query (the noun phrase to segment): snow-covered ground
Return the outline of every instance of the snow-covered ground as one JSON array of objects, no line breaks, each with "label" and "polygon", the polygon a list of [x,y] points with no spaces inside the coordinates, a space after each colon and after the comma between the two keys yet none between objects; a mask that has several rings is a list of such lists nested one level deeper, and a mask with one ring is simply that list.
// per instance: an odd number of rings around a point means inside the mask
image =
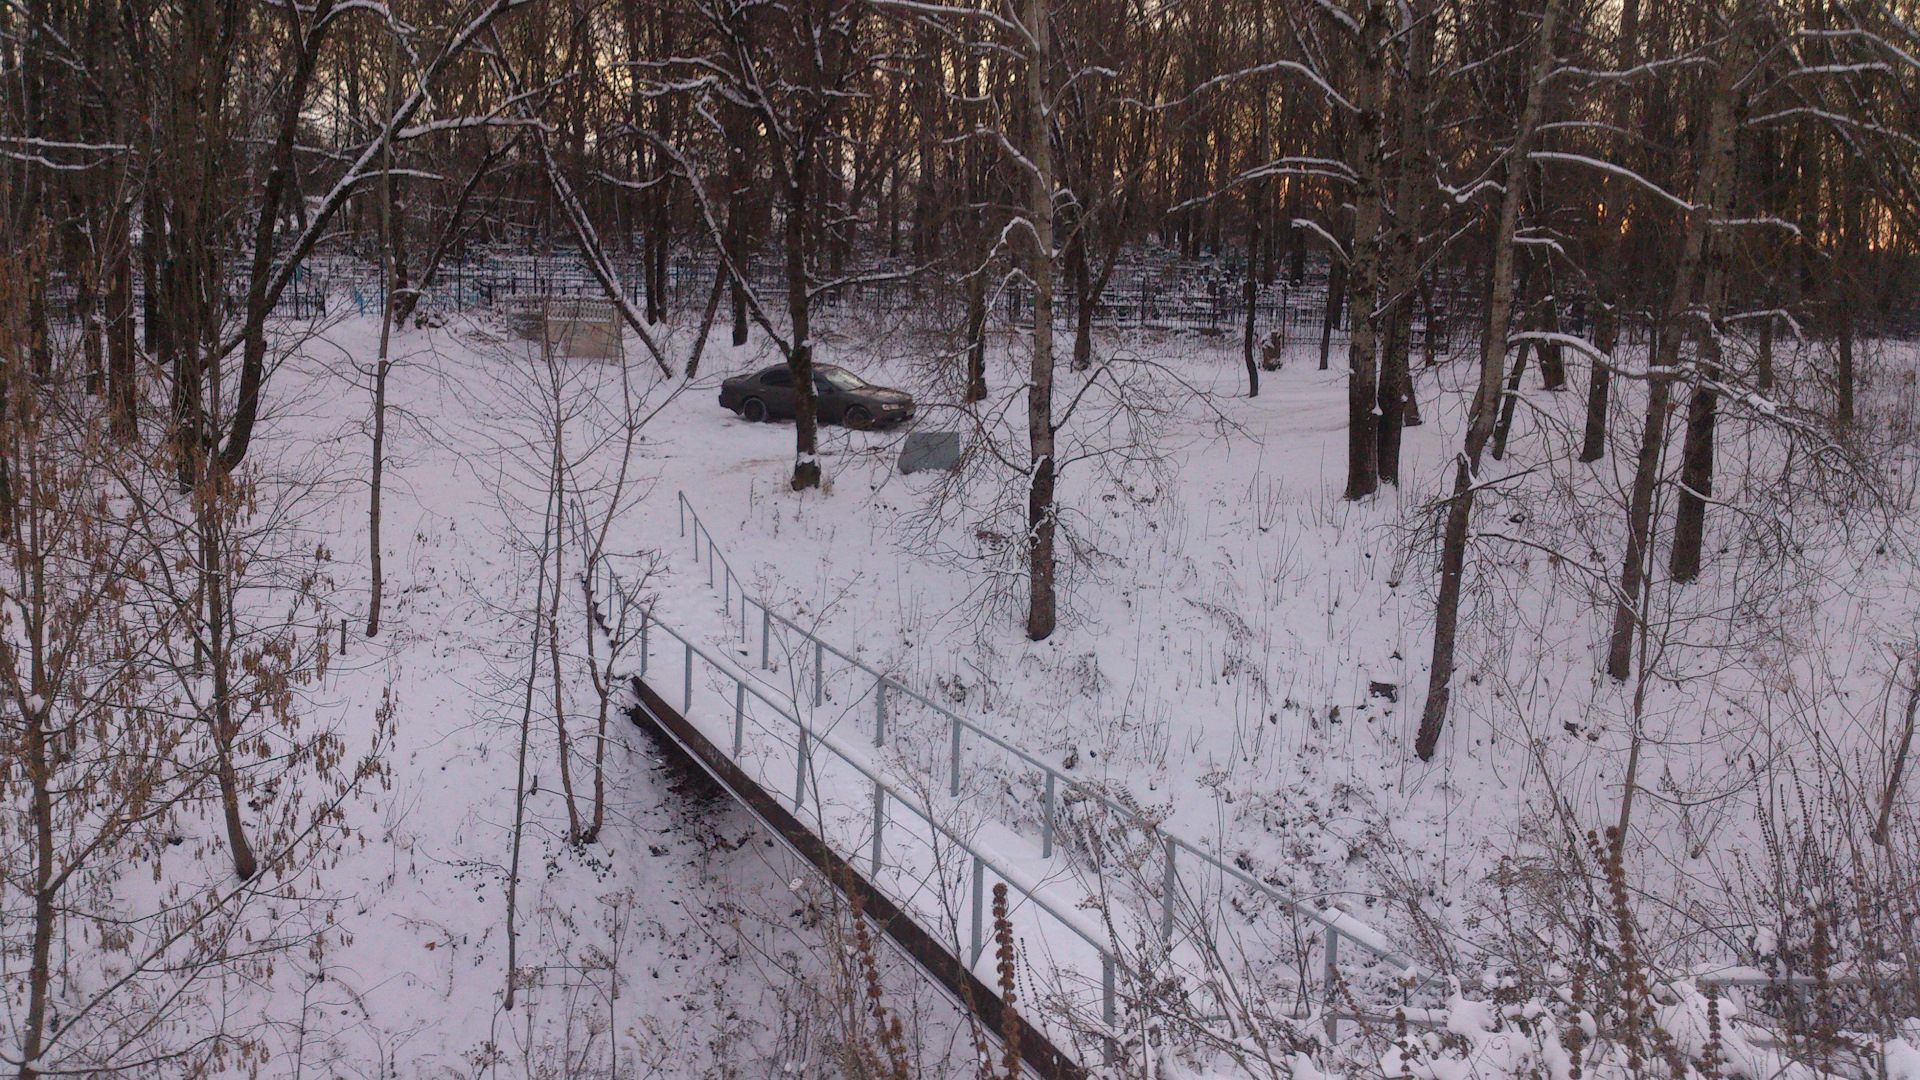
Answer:
[{"label": "snow-covered ground", "polygon": [[[1017,485],[1024,411],[1018,342],[996,343],[986,405],[963,413],[912,333],[897,328],[822,336],[821,358],[918,394],[921,429],[955,429],[1013,459],[998,466],[983,451],[960,477],[896,473],[901,432],[822,431],[826,491],[791,493],[792,425],[745,423],[715,404],[718,379],[772,361],[764,348],[712,349],[693,384],[660,382],[633,340],[628,370],[651,415],[632,458],[635,504],[609,530],[611,558],[681,605],[722,606],[680,540],[675,492],[684,492],[758,599],[1089,782],[1100,781],[1281,887],[1338,903],[1420,954],[1498,952],[1479,926],[1494,871],[1551,847],[1555,805],[1588,828],[1616,817],[1636,689],[1600,675],[1605,621],[1581,567],[1618,565],[1611,510],[1626,446],[1596,467],[1555,464],[1546,447],[1578,419],[1579,393],[1529,393],[1508,459],[1487,471],[1524,477],[1482,503],[1476,561],[1453,712],[1433,765],[1411,754],[1432,629],[1432,501],[1459,446],[1464,362],[1421,375],[1422,426],[1408,432],[1402,483],[1363,503],[1343,502],[1346,380],[1300,349],[1247,400],[1237,348],[1178,336],[1103,343],[1109,381],[1086,394],[1064,440],[1062,626],[1046,642],[1027,642],[1018,619]],[[277,1072],[400,1075],[756,1075],[815,1070],[803,991],[821,970],[805,946],[818,937],[801,874],[742,814],[675,771],[624,721],[610,726],[605,827],[594,843],[570,846],[549,702],[535,703],[519,963],[537,974],[505,1011],[504,892],[547,460],[541,425],[560,415],[583,517],[619,470],[617,367],[570,360],[560,387],[499,327],[458,319],[397,336],[385,517],[387,610],[379,639],[354,638],[313,707],[362,721],[389,688],[397,700],[389,788],[372,792],[354,826],[368,843],[328,872],[345,937],[285,972],[270,1005]],[[1782,630],[1750,642],[1735,610],[1749,533],[1730,529],[1704,584],[1730,601],[1670,607],[1691,614],[1642,706],[1642,873],[1662,897],[1734,888],[1776,792],[1763,770],[1819,750],[1866,763],[1883,748],[1890,645],[1914,639],[1912,502],[1874,519],[1810,507],[1800,555],[1769,600]],[[309,340],[272,383],[277,406],[258,444],[316,484],[314,528],[333,548],[339,610],[364,619],[369,396],[363,378],[378,328],[352,318]],[[563,608],[570,726],[577,754],[591,756],[594,703],[581,660],[586,622]],[[891,990],[924,1014],[928,1058],[962,1064],[950,1018],[898,971]],[[1688,962],[1752,962],[1764,926],[1744,925],[1689,947]],[[1772,458],[1728,464],[1720,491],[1751,495]],[[1063,372],[1063,403],[1083,384]],[[584,763],[570,776],[585,806]]]}]

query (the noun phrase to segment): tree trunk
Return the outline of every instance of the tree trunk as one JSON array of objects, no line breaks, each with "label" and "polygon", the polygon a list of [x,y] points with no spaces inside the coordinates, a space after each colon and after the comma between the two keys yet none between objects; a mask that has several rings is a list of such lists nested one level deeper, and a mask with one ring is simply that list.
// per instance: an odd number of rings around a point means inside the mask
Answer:
[{"label": "tree trunk", "polygon": [[[1438,364],[1438,340],[1446,318],[1436,299],[1431,273],[1423,276],[1421,286],[1422,307],[1425,318],[1425,328],[1423,336],[1423,365],[1430,368]],[[1410,422],[1407,426],[1415,426]]]},{"label": "tree trunk", "polygon": [[[240,378],[227,441],[217,460],[219,470],[230,473],[237,468],[247,452],[258,415],[261,389],[266,375],[266,320],[279,296],[269,288],[274,274],[275,234],[282,206],[293,187],[293,164],[299,126],[327,28],[333,25],[333,0],[318,0],[310,13],[312,31],[302,30],[296,9],[288,7],[289,32],[299,44],[278,122],[277,140],[271,154],[253,232],[245,311],[242,329]],[[292,258],[303,257],[304,253],[293,253]]]},{"label": "tree trunk", "polygon": [[1382,358],[1376,421],[1376,466],[1378,482],[1399,486],[1403,430],[1411,417],[1416,426],[1419,417],[1412,403],[1413,387],[1409,363],[1410,341],[1410,311],[1404,306],[1398,306],[1383,318]]},{"label": "tree trunk", "polygon": [[1722,57],[1715,93],[1708,110],[1708,118],[1682,248],[1657,337],[1657,352],[1652,356],[1648,409],[1629,501],[1627,547],[1616,601],[1606,669],[1613,679],[1624,681],[1630,675],[1634,632],[1646,617],[1642,608],[1652,536],[1652,508],[1664,450],[1673,372],[1677,365],[1685,327],[1702,274],[1711,221],[1725,201],[1723,178],[1730,165],[1736,57]]},{"label": "tree trunk", "polygon": [[386,183],[388,204],[385,211],[386,224],[382,227],[387,236],[386,245],[389,250],[388,261],[391,266],[390,305],[393,309],[391,324],[396,327],[404,325],[404,313],[411,310],[417,301],[418,293],[409,273],[409,251],[407,245],[407,204],[404,177],[395,175]]},{"label": "tree trunk", "polygon": [[810,155],[803,150],[795,155],[788,174],[785,232],[787,290],[792,342],[787,359],[796,397],[796,458],[790,486],[795,491],[819,487],[822,471],[817,456],[817,400],[813,383],[813,367],[810,334],[810,299],[808,287],[808,215],[812,164]]},{"label": "tree trunk", "polygon": [[985,400],[988,391],[985,368],[986,287],[985,268],[977,268],[967,279],[966,347],[967,380],[964,401],[973,403]]},{"label": "tree trunk", "polygon": [[[370,478],[369,523],[369,561],[370,583],[366,636],[373,639],[378,634],[383,598],[382,540],[381,536],[384,457],[385,417],[388,378],[391,367],[389,348],[393,304],[389,302],[385,310],[374,378],[373,424]],[[546,331],[544,320],[540,330],[544,342]]]},{"label": "tree trunk", "polygon": [[43,384],[51,381],[53,374],[47,294],[47,287],[50,277],[48,250],[52,242],[45,227],[37,194],[42,186],[36,179],[27,179],[27,216],[30,221],[38,219],[26,258],[26,281],[21,284],[27,296],[27,343],[34,379]]},{"label": "tree trunk", "polygon": [[1086,229],[1089,223],[1083,219],[1079,233],[1069,248],[1069,263],[1074,293],[1076,323],[1072,362],[1072,370],[1082,372],[1091,368],[1091,337],[1095,302],[1089,279],[1086,250]]},{"label": "tree trunk", "polygon": [[92,200],[76,195],[69,199],[69,223],[64,231],[69,273],[75,285],[74,315],[80,334],[86,393],[100,396],[104,388],[103,326],[99,283],[105,256],[96,243],[102,236]]},{"label": "tree trunk", "polygon": [[509,139],[496,148],[490,148],[474,171],[469,175],[449,214],[448,220],[423,266],[417,288],[400,290],[393,322],[402,327],[415,310],[424,290],[432,285],[445,258],[461,242],[463,221],[474,194],[495,165],[516,143]]},{"label": "tree trunk", "polygon": [[1350,244],[1352,288],[1348,358],[1348,471],[1344,498],[1355,501],[1375,493],[1379,484],[1377,451],[1379,395],[1379,293],[1382,250],[1388,239],[1382,227],[1384,200],[1383,168],[1386,138],[1381,106],[1386,96],[1388,32],[1384,0],[1372,0],[1361,33],[1362,69],[1356,103],[1358,151],[1353,238]]},{"label": "tree trunk", "polygon": [[1532,342],[1523,340],[1519,345],[1502,397],[1498,418],[1489,455],[1495,460],[1504,460],[1507,445],[1510,435],[1522,380]]},{"label": "tree trunk", "polygon": [[[748,271],[751,257],[750,244],[750,222],[754,211],[753,192],[752,124],[743,117],[735,118],[735,111],[725,115],[734,119],[728,124],[729,156],[731,173],[726,232],[726,255],[738,275],[731,278],[729,287],[732,321],[732,345],[744,346],[749,340],[749,307],[744,278]],[[718,272],[727,273],[723,266]]]},{"label": "tree trunk", "polygon": [[1829,188],[1834,194],[1833,223],[1838,233],[1835,244],[1837,257],[1827,270],[1828,312],[1837,346],[1836,388],[1836,423],[1843,430],[1852,427],[1856,416],[1857,371],[1855,354],[1856,326],[1863,290],[1859,277],[1867,256],[1866,227],[1861,206],[1864,194],[1857,189],[1848,191],[1839,176],[1830,179]]},{"label": "tree trunk", "polygon": [[1837,394],[1837,423],[1842,429],[1852,427],[1855,416],[1856,381],[1854,313],[1848,303],[1836,316],[1839,325],[1837,333],[1838,359],[1836,376]]},{"label": "tree trunk", "polygon": [[689,379],[695,378],[718,311],[720,298],[725,291],[728,277],[723,267],[717,269],[696,337],[685,370],[685,376]]},{"label": "tree trunk", "polygon": [[[369,557],[370,583],[366,637],[373,638],[378,635],[383,596],[382,540],[381,536],[386,396],[390,362],[390,340],[402,288],[400,255],[396,243],[395,199],[396,187],[392,173],[392,146],[387,147],[379,216],[384,275],[382,283],[383,305],[378,352],[375,365],[369,512]],[[390,67],[388,108],[391,112],[397,87],[397,44],[395,61]],[[544,317],[539,328],[543,351],[548,339]]]},{"label": "tree trunk", "polygon": [[137,370],[135,360],[135,333],[132,292],[133,288],[132,252],[122,216],[116,230],[117,243],[110,246],[112,265],[108,275],[107,306],[108,396],[112,433],[116,438],[131,442],[138,434],[137,405]]},{"label": "tree trunk", "polygon": [[[1625,218],[1629,193],[1625,179],[1609,172],[1602,177],[1603,199],[1601,223],[1604,233],[1600,267],[1596,283],[1594,345],[1601,356],[1594,359],[1590,375],[1583,441],[1579,459],[1583,464],[1597,461],[1606,455],[1612,368],[1620,338],[1621,268],[1627,225]],[[1618,68],[1627,71],[1638,64],[1639,0],[1620,0]],[[1611,91],[1611,122],[1616,132],[1630,132],[1634,110],[1631,84],[1623,79]],[[1631,142],[1623,144],[1620,153],[1629,167]]]},{"label": "tree trunk", "polygon": [[1433,159],[1425,128],[1435,18],[1424,4],[1412,4],[1406,11],[1410,21],[1405,83],[1398,97],[1397,118],[1400,166],[1394,189],[1393,222],[1382,301],[1384,326],[1376,440],[1376,467],[1379,481],[1398,486],[1404,427],[1419,424],[1410,366],[1410,337],[1414,295],[1418,284],[1419,244],[1425,224],[1426,192],[1434,186]]},{"label": "tree trunk", "polygon": [[171,354],[172,392],[171,396],[172,442],[178,482],[182,491],[191,491],[202,474],[206,423],[202,395],[200,308],[199,269],[191,252],[176,240],[163,267],[164,289],[169,295],[162,318],[166,326],[161,338]]},{"label": "tree trunk", "polygon": [[1259,390],[1259,371],[1255,355],[1255,336],[1256,306],[1258,286],[1251,273],[1252,267],[1249,263],[1249,275],[1243,284],[1242,291],[1244,314],[1243,358],[1248,377],[1248,398],[1257,398]]},{"label": "tree trunk", "polygon": [[1610,398],[1611,367],[1619,342],[1618,310],[1613,303],[1598,303],[1596,307],[1594,346],[1601,356],[1593,360],[1590,378],[1582,448],[1578,460],[1586,464],[1597,461],[1606,455],[1608,417]]},{"label": "tree trunk", "polygon": [[227,473],[208,468],[193,500],[200,524],[208,656],[212,677],[211,727],[214,740],[216,774],[226,831],[237,878],[250,881],[257,872],[258,862],[246,835],[240,811],[240,793],[234,754],[239,732],[233,709],[230,669],[236,658],[231,655],[234,644],[228,634],[230,592],[228,585],[229,564],[224,551],[225,536],[220,523],[227,511],[223,505],[234,497]]},{"label": "tree trunk", "polygon": [[661,196],[661,208],[656,226],[658,238],[652,250],[652,258],[649,269],[650,275],[649,297],[655,308],[653,322],[657,324],[665,320],[670,299],[670,282],[669,271],[671,251],[670,236],[672,217],[672,188],[664,187]]},{"label": "tree trunk", "polygon": [[[985,368],[985,336],[987,313],[987,258],[986,223],[982,205],[986,197],[983,152],[970,140],[961,150],[964,191],[968,210],[962,219],[965,232],[961,249],[966,259],[966,383],[963,399],[967,404],[985,400],[988,392]],[[969,50],[963,61],[962,88],[967,102],[979,99],[979,58]],[[925,200],[916,197],[916,245],[919,238],[920,220],[925,210]]]},{"label": "tree trunk", "polygon": [[[1539,357],[1544,389],[1551,392],[1565,391],[1567,378],[1562,345],[1555,341],[1541,341],[1538,346]],[[1540,315],[1540,323],[1542,330],[1556,335],[1562,329],[1559,320],[1557,299],[1551,288],[1551,276],[1548,278],[1549,292],[1543,299]]]},{"label": "tree trunk", "polygon": [[555,538],[552,544],[553,564],[552,588],[548,594],[548,607],[545,613],[548,655],[552,685],[552,708],[557,740],[557,760],[563,798],[569,821],[569,844],[579,844],[584,836],[572,775],[572,746],[568,722],[559,635],[559,606],[564,569],[565,471],[563,402],[560,398],[560,381],[549,368],[549,384],[553,387],[555,414],[552,435],[550,483],[555,490],[551,502],[554,508],[550,527]]},{"label": "tree trunk", "polygon": [[1346,266],[1337,251],[1330,254],[1331,262],[1328,287],[1320,341],[1319,358],[1319,370],[1328,370],[1332,335],[1341,318],[1346,282]]},{"label": "tree trunk", "polygon": [[731,341],[734,346],[743,346],[749,341],[749,313],[745,287],[738,279],[731,281],[729,288],[729,296],[731,305],[732,325]]},{"label": "tree trunk", "polygon": [[1689,404],[1680,475],[1680,488],[1676,500],[1675,528],[1669,567],[1674,582],[1696,581],[1701,569],[1706,510],[1712,489],[1718,384],[1723,368],[1721,336],[1726,282],[1725,257],[1710,235],[1704,318],[1696,341],[1699,369]]},{"label": "tree trunk", "polygon": [[1288,177],[1287,182],[1288,191],[1285,206],[1288,246],[1288,280],[1290,285],[1297,288],[1304,280],[1307,245],[1304,231],[1293,223],[1300,217],[1302,206],[1302,184],[1299,177]]},{"label": "tree trunk", "polygon": [[[57,866],[55,846],[56,828],[53,818],[53,759],[46,704],[51,698],[44,671],[45,662],[44,619],[34,618],[31,637],[34,686],[42,707],[28,714],[23,761],[31,789],[31,827],[35,852],[33,862],[33,919],[31,957],[28,975],[28,1005],[21,1048],[23,1062],[34,1062],[43,1050],[53,986],[52,945],[60,930],[58,891],[54,884]],[[18,1075],[24,1080],[39,1075],[29,1065],[23,1064]],[[43,571],[35,569],[36,578]]]},{"label": "tree trunk", "polygon": [[1501,385],[1514,290],[1514,239],[1523,202],[1528,153],[1543,113],[1554,54],[1553,45],[1561,16],[1559,0],[1548,0],[1537,34],[1525,104],[1508,158],[1500,212],[1492,242],[1492,280],[1482,343],[1480,371],[1444,528],[1429,688],[1416,739],[1415,752],[1422,761],[1432,760],[1447,712],[1457,641],[1459,607],[1470,518],[1482,455],[1493,429]]},{"label": "tree trunk", "polygon": [[142,231],[141,255],[143,278],[146,287],[142,290],[142,324],[145,347],[160,367],[165,368],[169,358],[159,338],[164,321],[158,315],[162,302],[161,293],[164,237],[166,225],[158,192],[150,184],[143,198],[142,219],[147,225]]},{"label": "tree trunk", "polygon": [[1917,676],[1916,683],[1909,691],[1905,712],[1904,730],[1895,752],[1887,784],[1881,802],[1880,811],[1871,837],[1876,846],[1887,846],[1892,813],[1916,731],[1916,712],[1920,710],[1920,676]]},{"label": "tree trunk", "polygon": [[1055,495],[1056,463],[1051,407],[1054,367],[1052,332],[1053,328],[1054,184],[1049,118],[1045,97],[1045,74],[1048,55],[1048,23],[1044,0],[1027,0],[1025,13],[1030,46],[1025,89],[1029,151],[1032,166],[1029,212],[1032,216],[1033,244],[1030,272],[1034,287],[1034,317],[1028,409],[1030,456],[1028,515],[1029,602],[1026,631],[1030,640],[1049,638],[1056,625]]},{"label": "tree trunk", "polygon": [[1713,384],[1719,378],[1718,345],[1711,346],[1711,356],[1703,355],[1700,372],[1689,403],[1675,516],[1675,528],[1669,570],[1674,581],[1684,583],[1696,580],[1701,568],[1707,498],[1711,496],[1714,461],[1713,443],[1717,408],[1717,392]]},{"label": "tree trunk", "polygon": [[1770,313],[1762,318],[1758,336],[1757,353],[1757,388],[1762,392],[1769,392],[1774,388],[1775,376],[1773,356],[1774,349],[1775,317]]}]

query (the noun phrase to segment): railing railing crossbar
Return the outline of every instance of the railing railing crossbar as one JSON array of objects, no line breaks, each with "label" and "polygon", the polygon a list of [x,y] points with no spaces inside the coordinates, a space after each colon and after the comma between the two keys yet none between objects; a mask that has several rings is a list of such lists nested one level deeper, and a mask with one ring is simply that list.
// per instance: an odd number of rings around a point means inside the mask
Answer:
[{"label": "railing railing crossbar", "polygon": [[[841,745],[838,739],[809,728],[804,718],[755,685],[754,680],[721,657],[715,656],[651,612],[642,611],[643,625],[654,626],[683,646],[686,656],[702,661],[735,686],[737,703],[751,695],[797,731],[795,798],[789,801],[797,813],[805,809],[806,777],[818,775],[812,762],[816,748],[830,750],[836,759],[858,772],[871,784],[882,808],[904,807],[947,842],[1028,899],[1103,956],[1110,952],[1099,931],[1082,925],[1080,916],[1049,901],[1041,892],[1039,882],[985,848],[940,823],[935,812],[905,783],[888,777],[880,767],[862,759],[861,755]],[[871,846],[876,853],[883,849],[876,838]],[[692,684],[691,666],[685,680]]]},{"label": "railing railing crossbar", "polygon": [[[1330,939],[1343,937],[1397,972],[1412,974],[1415,965],[1392,950],[1381,948],[1376,942],[1378,935],[1352,916],[1330,907],[1323,909],[1281,891],[1180,836],[1141,819],[1128,807],[1103,793],[1082,787],[1061,769],[958,714],[818,636],[751,595],[683,491],[677,495],[682,537],[687,537],[690,517],[693,555],[698,563],[704,541],[711,583],[716,570],[738,590],[743,638],[749,604],[762,612],[761,670],[770,670],[772,628],[777,625],[795,633],[814,647],[813,694],[816,709],[824,702],[824,658],[829,655],[874,679],[876,690],[876,746],[883,742],[884,706],[877,695],[893,692],[939,715],[949,724],[948,795],[958,797],[961,777],[962,733],[973,735],[1043,774],[1046,788],[1041,844],[1044,858],[1053,856],[1059,781],[1065,781],[1067,788],[1123,817],[1164,848],[1170,878],[1177,884],[1176,852],[1185,851],[1202,865],[1264,896],[1288,914],[1321,924]],[[1162,923],[1169,926],[1173,905],[1170,899],[1162,911]],[[1175,890],[1162,888],[1169,898]]]}]

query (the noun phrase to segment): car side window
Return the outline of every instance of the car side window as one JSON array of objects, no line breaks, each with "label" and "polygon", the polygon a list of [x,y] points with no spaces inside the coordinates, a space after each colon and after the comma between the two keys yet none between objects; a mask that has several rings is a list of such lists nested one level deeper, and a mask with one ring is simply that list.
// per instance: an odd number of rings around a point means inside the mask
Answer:
[{"label": "car side window", "polygon": [[830,395],[838,389],[823,376],[816,375],[814,381],[816,394],[820,396],[825,396]]},{"label": "car side window", "polygon": [[790,387],[792,383],[790,372],[780,369],[765,371],[760,380],[763,385],[774,387]]}]

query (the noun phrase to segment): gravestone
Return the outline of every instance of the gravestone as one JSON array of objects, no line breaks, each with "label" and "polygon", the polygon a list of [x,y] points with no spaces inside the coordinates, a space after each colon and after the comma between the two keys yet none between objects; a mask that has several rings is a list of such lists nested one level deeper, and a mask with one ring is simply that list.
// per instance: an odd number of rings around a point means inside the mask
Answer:
[{"label": "gravestone", "polygon": [[951,470],[957,467],[962,455],[960,434],[956,432],[913,432],[908,434],[899,459],[900,473],[909,474],[922,471]]}]

